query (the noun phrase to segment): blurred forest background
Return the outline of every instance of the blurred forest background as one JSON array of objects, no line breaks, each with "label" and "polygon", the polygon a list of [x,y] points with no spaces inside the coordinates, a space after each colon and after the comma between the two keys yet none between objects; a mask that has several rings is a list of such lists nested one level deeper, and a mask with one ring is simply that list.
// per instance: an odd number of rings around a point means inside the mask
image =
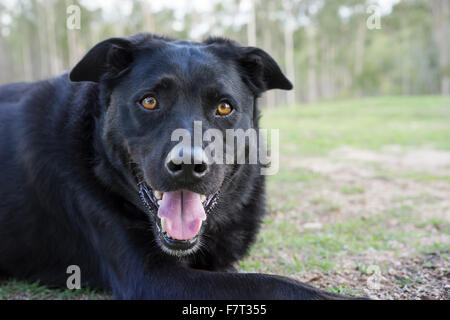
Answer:
[{"label": "blurred forest background", "polygon": [[[288,76],[295,84],[295,92],[270,92],[264,97],[266,105],[305,103],[325,99],[386,95],[450,95],[450,0],[380,0],[376,1],[354,0],[285,0],[275,1],[263,0],[177,1],[170,5],[167,1],[137,0],[124,1],[68,0],[0,0],[0,83],[44,79],[70,69],[90,47],[103,39],[114,36],[124,36],[144,31],[162,34],[177,38],[200,40],[212,34],[228,37],[245,44],[262,47],[278,61]],[[71,30],[65,26],[69,15],[67,8],[74,4],[79,6],[81,15],[80,28]],[[377,21],[379,27],[372,28]]]}]

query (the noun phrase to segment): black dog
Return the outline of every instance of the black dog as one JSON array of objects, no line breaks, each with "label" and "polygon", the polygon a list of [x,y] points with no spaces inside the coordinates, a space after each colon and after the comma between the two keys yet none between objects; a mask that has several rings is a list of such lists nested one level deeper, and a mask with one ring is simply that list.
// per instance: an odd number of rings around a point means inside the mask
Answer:
[{"label": "black dog", "polygon": [[211,38],[201,43],[173,40],[147,34],[141,34],[128,38],[114,38],[101,42],[91,49],[71,72],[47,81],[11,84],[0,87],[0,272],[9,276],[52,285],[65,285],[68,275],[66,271],[69,265],[80,266],[82,284],[97,288],[108,288],[118,299],[322,299],[340,297],[283,277],[260,274],[244,274],[233,272],[233,264],[245,255],[256,236],[265,209],[264,194],[264,176],[260,174],[261,165],[208,163],[194,151],[189,157],[200,161],[176,163],[170,156],[176,142],[171,142],[171,132],[180,127],[192,132],[194,119],[202,121],[203,130],[214,128],[221,130],[258,128],[257,96],[270,88],[291,89],[292,85],[285,77],[274,60],[262,50],[219,38]]}]

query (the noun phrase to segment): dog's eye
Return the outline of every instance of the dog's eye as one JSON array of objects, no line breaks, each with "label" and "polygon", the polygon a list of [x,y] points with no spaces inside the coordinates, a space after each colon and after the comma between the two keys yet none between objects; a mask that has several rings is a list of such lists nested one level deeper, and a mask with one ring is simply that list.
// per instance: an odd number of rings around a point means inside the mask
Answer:
[{"label": "dog's eye", "polygon": [[217,114],[224,116],[230,114],[233,109],[232,108],[230,104],[226,102],[221,102],[217,107]]},{"label": "dog's eye", "polygon": [[151,96],[148,96],[141,100],[140,104],[145,108],[151,110],[155,109],[158,105],[157,99],[155,97]]}]

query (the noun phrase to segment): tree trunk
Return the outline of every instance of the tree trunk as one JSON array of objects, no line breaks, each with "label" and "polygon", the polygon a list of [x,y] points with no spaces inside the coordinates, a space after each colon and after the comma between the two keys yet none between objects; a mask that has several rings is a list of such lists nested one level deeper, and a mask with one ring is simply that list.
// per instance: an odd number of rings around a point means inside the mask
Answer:
[{"label": "tree trunk", "polygon": [[51,76],[54,76],[61,72],[60,59],[58,55],[56,34],[55,30],[56,30],[54,10],[54,1],[47,1],[43,3],[45,8],[46,20],[47,33],[48,53],[48,59],[50,62],[50,72]]},{"label": "tree trunk", "polygon": [[[74,67],[76,64],[81,58],[83,53],[81,52],[80,37],[79,39],[81,29],[71,29],[66,28],[67,36],[68,59],[69,69]],[[68,0],[66,0],[66,7],[71,6],[72,2]],[[80,25],[80,28],[84,27]]]},{"label": "tree trunk", "polygon": [[[264,49],[270,53],[271,53],[272,49],[272,35],[271,30],[273,30],[269,27],[263,34],[263,41]],[[266,99],[266,106],[269,108],[274,108],[276,105],[276,98],[275,93],[272,89],[265,93]],[[274,3],[270,2],[268,6],[265,13],[265,17],[268,24],[269,22],[269,15],[272,10],[272,5],[270,5]]]},{"label": "tree trunk", "polygon": [[307,44],[308,67],[307,72],[307,101],[310,103],[316,101],[318,97],[317,86],[317,78],[316,69],[317,59],[316,55],[315,30],[313,25],[306,26]]},{"label": "tree trunk", "polygon": [[38,12],[38,23],[41,27],[37,28],[37,36],[39,40],[39,47],[40,69],[40,79],[44,79],[48,77],[50,73],[49,69],[49,65],[47,57],[47,48],[46,43],[48,43],[47,31],[46,28],[42,27],[46,25],[46,21],[45,12],[44,8],[42,6],[46,4],[39,4],[37,8]]},{"label": "tree trunk", "polygon": [[[363,20],[358,27],[355,43],[355,55],[354,74],[354,78],[357,79],[360,77],[363,71],[364,62],[365,48],[366,35],[367,29],[366,22]],[[357,88],[357,93],[360,97],[361,93],[361,88]]]},{"label": "tree trunk", "polygon": [[450,4],[448,0],[433,0],[432,3],[433,27],[434,38],[438,49],[440,76],[440,89],[442,95],[450,95],[450,24]]},{"label": "tree trunk", "polygon": [[290,107],[295,105],[295,71],[294,48],[294,28],[292,19],[291,14],[292,16],[292,10],[289,6],[285,6],[285,9],[287,9],[287,18],[284,24],[284,34],[285,52],[286,74],[289,79],[294,85],[294,90],[288,91],[287,94],[287,103]]},{"label": "tree trunk", "polygon": [[22,51],[23,71],[23,78],[19,80],[30,81],[32,81],[33,80],[32,75],[32,70],[31,61],[29,53],[29,48],[24,45],[22,45]]},{"label": "tree trunk", "polygon": [[256,46],[256,5],[254,1],[250,1],[249,20],[247,27],[247,42],[249,46]]}]

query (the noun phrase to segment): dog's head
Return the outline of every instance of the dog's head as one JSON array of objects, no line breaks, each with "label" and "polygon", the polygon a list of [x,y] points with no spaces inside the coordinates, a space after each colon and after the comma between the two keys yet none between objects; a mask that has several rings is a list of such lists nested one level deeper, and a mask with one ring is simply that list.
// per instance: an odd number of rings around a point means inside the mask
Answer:
[{"label": "dog's head", "polygon": [[[214,153],[206,153],[208,142],[204,140],[204,132],[214,132],[210,141],[226,139],[226,129],[241,129],[245,131],[257,127],[258,112],[256,108],[256,99],[264,91],[275,88],[291,89],[292,85],[283,74],[275,61],[263,50],[253,47],[244,47],[234,42],[220,38],[209,38],[203,42],[175,41],[148,34],[140,34],[129,38],[114,38],[103,41],[92,48],[70,73],[70,80],[98,82],[106,109],[102,115],[101,136],[109,161],[119,171],[131,190],[140,196],[154,222],[155,232],[162,248],[169,253],[179,255],[188,254],[198,246],[198,239],[202,231],[202,223],[214,208],[221,191],[229,181],[228,177],[237,166],[227,161],[221,161]],[[226,146],[228,142],[224,141],[218,146]]]}]

